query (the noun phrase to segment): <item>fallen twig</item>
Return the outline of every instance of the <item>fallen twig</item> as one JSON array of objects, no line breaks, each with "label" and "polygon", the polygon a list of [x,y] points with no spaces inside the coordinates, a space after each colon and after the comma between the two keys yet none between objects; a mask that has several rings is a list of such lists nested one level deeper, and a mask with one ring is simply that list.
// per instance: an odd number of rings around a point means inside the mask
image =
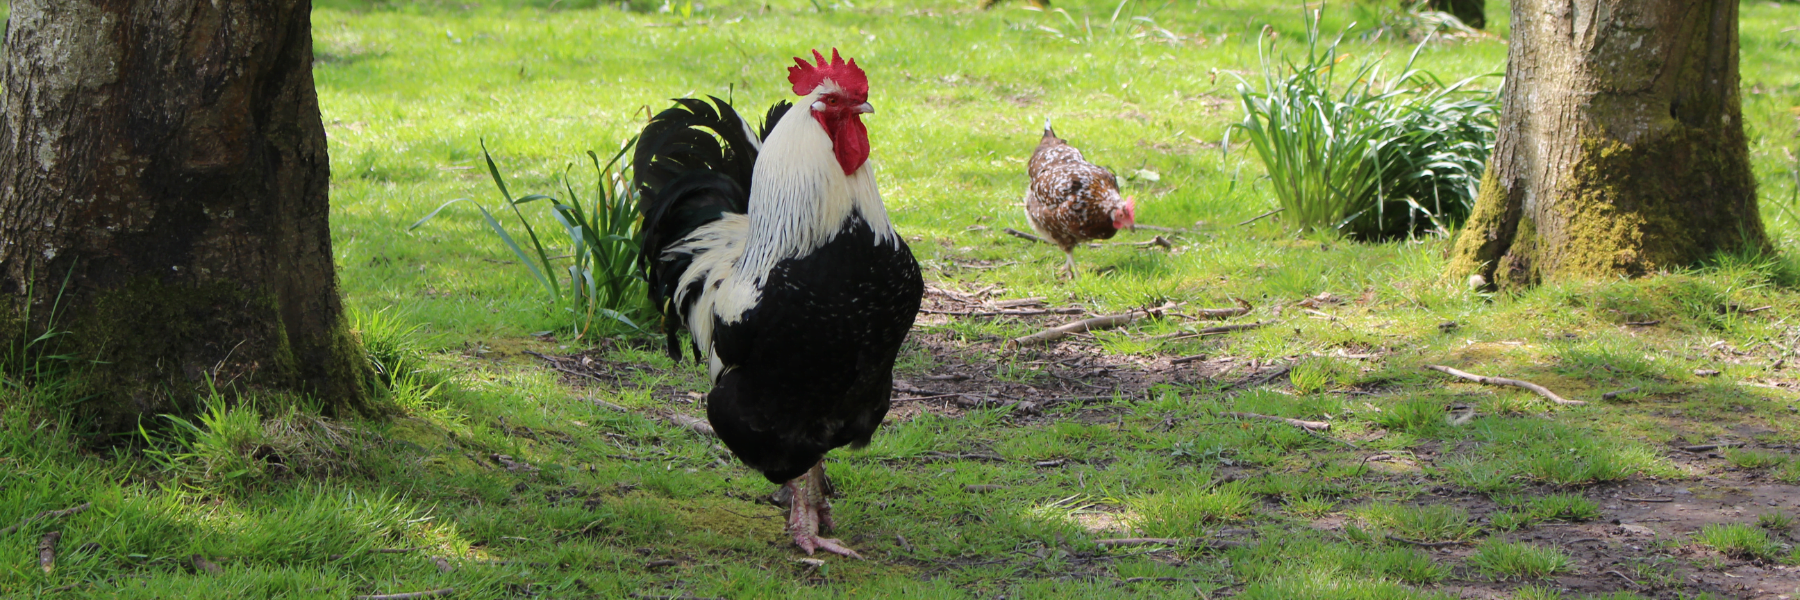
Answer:
[{"label": "fallen twig", "polygon": [[1490,385],[1509,386],[1523,388],[1538,394],[1560,405],[1584,405],[1588,403],[1582,401],[1565,399],[1540,385],[1526,381],[1513,379],[1476,375],[1445,366],[1437,365],[1423,365],[1423,368],[1448,374],[1456,377]]},{"label": "fallen twig", "polygon": [[1003,230],[1006,233],[1013,236],[1028,240],[1041,243],[1051,243],[1050,241],[1035,235],[1027,233],[1008,227]]},{"label": "fallen twig", "polygon": [[1207,359],[1206,353],[1186,356],[1171,359],[1170,364],[1184,364],[1195,361]]},{"label": "fallen twig", "polygon": [[0,536],[4,536],[12,533],[40,519],[55,518],[77,514],[91,508],[91,502],[84,502],[83,504],[67,509],[40,512],[18,524],[6,528],[0,531]]},{"label": "fallen twig", "polygon": [[1626,322],[1625,325],[1630,326],[1653,326],[1661,323],[1661,320],[1650,320],[1648,321]]},{"label": "fallen twig", "polygon": [[591,374],[573,370],[563,367],[558,360],[549,356],[526,349],[523,353],[537,357],[545,361],[554,370],[567,374],[585,378],[601,383],[610,384],[612,383]]},{"label": "fallen twig", "polygon": [[667,417],[670,422],[676,425],[708,437],[716,437],[717,434],[710,424],[704,420],[679,413],[673,413]]},{"label": "fallen twig", "polygon": [[1043,304],[1046,298],[1041,296],[1032,297],[987,303],[993,307],[1002,309]]},{"label": "fallen twig", "polygon": [[957,316],[1034,316],[1052,314],[1081,314],[1086,310],[1078,307],[1064,307],[1060,308],[1022,309],[974,310],[948,310],[921,308],[918,312],[926,314],[939,314]]},{"label": "fallen twig", "polygon": [[1153,338],[1164,341],[1175,341],[1239,331],[1260,328],[1273,322],[1271,321],[1261,321],[1251,323],[1216,326],[1204,328],[1190,332],[1186,332]]},{"label": "fallen twig", "polygon": [[1254,376],[1228,386],[1227,389],[1258,386],[1267,384],[1271,382],[1275,379],[1290,372],[1292,368],[1292,364],[1284,364],[1280,367],[1273,370],[1267,375],[1258,377]]},{"label": "fallen twig", "polygon": [[1603,393],[1601,396],[1601,401],[1610,401],[1622,395],[1638,392],[1641,388],[1638,386],[1634,386],[1627,389]]},{"label": "fallen twig", "polygon": [[1133,225],[1133,228],[1137,229],[1141,229],[1163,233],[1183,233],[1186,231],[1181,229],[1150,225],[1138,223]]},{"label": "fallen twig", "polygon": [[1311,431],[1328,431],[1331,423],[1319,421],[1310,421],[1265,415],[1255,413],[1227,411],[1218,413],[1219,415],[1240,418],[1250,418],[1281,422]]},{"label": "fallen twig", "polygon": [[1623,497],[1620,499],[1626,501],[1640,502],[1663,503],[1673,502],[1674,498],[1647,498]]},{"label": "fallen twig", "polygon": [[408,600],[418,598],[423,598],[447,595],[454,593],[454,588],[446,588],[426,591],[390,594],[352,596],[352,600]]},{"label": "fallen twig", "polygon": [[1711,451],[1721,448],[1727,448],[1738,447],[1743,444],[1730,441],[1725,443],[1720,443],[1693,445],[1686,446],[1679,448],[1682,450],[1695,453]]},{"label": "fallen twig", "polygon": [[1096,540],[1095,544],[1102,547],[1119,547],[1149,545],[1163,545],[1176,546],[1185,544],[1186,540],[1171,538],[1116,538]]},{"label": "fallen twig", "polygon": [[1253,309],[1253,305],[1240,298],[1230,298],[1239,306],[1231,308],[1208,308],[1195,310],[1192,315],[1196,318],[1211,319],[1217,319],[1238,316],[1246,314]]},{"label": "fallen twig", "polygon": [[1016,349],[1028,346],[1044,344],[1063,338],[1072,333],[1079,333],[1096,330],[1115,328],[1125,325],[1147,316],[1158,317],[1164,312],[1177,307],[1173,302],[1153,309],[1140,309],[1121,314],[1096,317],[1073,322],[1009,341],[1005,346],[1009,349]]},{"label": "fallen twig", "polygon": [[587,400],[597,406],[611,410],[622,412],[629,412],[629,410],[623,406],[595,398],[590,397]]},{"label": "fallen twig", "polygon": [[1248,225],[1262,219],[1279,213],[1286,209],[1283,208],[1278,208],[1266,212],[1244,221],[1239,222],[1237,225],[1242,226]]},{"label": "fallen twig", "polygon": [[39,563],[44,573],[48,574],[52,572],[55,564],[55,548],[62,535],[61,531],[52,531],[44,536],[40,541],[37,547],[39,555]]}]

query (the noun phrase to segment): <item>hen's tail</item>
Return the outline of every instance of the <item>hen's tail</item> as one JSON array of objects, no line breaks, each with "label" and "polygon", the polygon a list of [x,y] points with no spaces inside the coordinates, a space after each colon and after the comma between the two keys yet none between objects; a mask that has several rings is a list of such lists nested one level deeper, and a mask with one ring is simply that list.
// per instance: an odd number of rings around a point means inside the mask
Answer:
[{"label": "hen's tail", "polygon": [[[697,294],[679,294],[684,274],[705,249],[690,245],[692,252],[668,253],[701,227],[733,213],[746,213],[753,169],[763,139],[784,111],[786,102],[772,110],[761,132],[754,131],[727,103],[713,96],[712,104],[692,98],[675,99],[676,105],[656,115],[642,132],[633,159],[639,213],[643,219],[638,268],[648,283],[648,295],[661,314],[670,355],[679,361],[680,354],[676,331]],[[701,348],[695,347],[697,360]]]}]

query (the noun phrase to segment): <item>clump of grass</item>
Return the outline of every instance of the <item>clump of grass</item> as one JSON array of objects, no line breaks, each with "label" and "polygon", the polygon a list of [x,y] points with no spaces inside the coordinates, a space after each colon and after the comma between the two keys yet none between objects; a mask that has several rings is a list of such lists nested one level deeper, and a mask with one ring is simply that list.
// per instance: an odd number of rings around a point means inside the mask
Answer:
[{"label": "clump of grass", "polygon": [[[594,201],[586,203],[577,191],[566,168],[560,179],[567,201],[549,195],[532,194],[514,199],[497,165],[483,143],[482,151],[488,171],[504,202],[516,216],[530,246],[529,253],[485,207],[467,198],[452,199],[411,225],[414,230],[436,217],[439,212],[460,201],[476,205],[492,232],[508,246],[552,300],[568,313],[578,339],[588,334],[595,323],[617,323],[634,330],[641,329],[638,323],[650,313],[643,280],[636,270],[640,232],[628,164],[619,161],[636,142],[633,137],[603,166],[594,152],[587,152],[595,172]],[[547,202],[569,245],[566,256],[554,257],[518,206],[539,201]],[[571,261],[558,267],[560,259]]]},{"label": "clump of grass", "polygon": [[1313,394],[1320,393],[1339,385],[1348,374],[1348,368],[1337,360],[1326,358],[1314,358],[1300,361],[1289,372],[1290,383],[1295,391],[1304,394]]},{"label": "clump of grass", "polygon": [[1703,528],[1695,539],[1729,557],[1747,559],[1770,559],[1774,557],[1778,548],[1775,542],[1770,539],[1766,531],[1746,524],[1735,523],[1709,525]]},{"label": "clump of grass", "polygon": [[1490,518],[1491,525],[1496,529],[1502,531],[1511,531],[1544,521],[1583,521],[1597,518],[1601,515],[1597,503],[1577,494],[1563,493],[1530,498],[1522,502],[1512,510],[1495,513]]},{"label": "clump of grass", "polygon": [[1392,504],[1377,504],[1364,507],[1357,511],[1357,517],[1368,526],[1384,533],[1410,541],[1425,542],[1452,541],[1461,540],[1475,534],[1477,530],[1466,511],[1458,507],[1443,504],[1407,506]]},{"label": "clump of grass", "polygon": [[269,398],[269,404],[282,407],[265,414],[254,396],[230,398],[216,390],[201,401],[201,409],[192,420],[173,415],[163,415],[169,426],[156,432],[140,427],[139,434],[148,444],[144,454],[179,484],[204,489],[242,489],[291,475],[331,476],[361,468],[353,451],[363,434],[317,416],[317,406],[310,405],[305,399],[285,396]]},{"label": "clump of grass", "polygon": [[1493,537],[1479,545],[1476,553],[1467,560],[1468,564],[1485,574],[1499,579],[1522,578],[1543,578],[1572,569],[1573,563],[1567,555],[1557,549],[1540,547],[1525,543],[1506,542]]},{"label": "clump of grass", "polygon": [[1794,461],[1790,460],[1783,463],[1779,468],[1772,471],[1774,478],[1783,483],[1791,484],[1800,484],[1800,461]]},{"label": "clump of grass", "polygon": [[1338,89],[1341,36],[1321,46],[1318,18],[1309,13],[1305,54],[1300,61],[1276,65],[1264,56],[1261,92],[1245,81],[1237,87],[1246,118],[1233,128],[1245,132],[1269,174],[1283,217],[1304,231],[1338,231],[1361,239],[1386,239],[1428,231],[1449,232],[1470,214],[1494,134],[1495,102],[1491,93],[1463,91],[1472,78],[1447,85],[1412,66],[1424,44],[1415,49],[1401,73],[1377,87],[1383,79],[1378,63],[1369,59],[1342,75],[1347,84]]},{"label": "clump of grass", "polygon": [[1558,590],[1554,588],[1546,586],[1529,585],[1517,588],[1512,596],[1513,600],[1561,600],[1566,597]]},{"label": "clump of grass", "polygon": [[1783,532],[1791,529],[1795,522],[1794,517],[1788,514],[1779,512],[1762,513],[1758,517],[1758,526],[1771,531],[1779,532]]},{"label": "clump of grass", "polygon": [[1723,453],[1728,462],[1740,468],[1757,469],[1772,467],[1788,462],[1787,457],[1777,453],[1754,450],[1750,449],[1726,448]]},{"label": "clump of grass", "polygon": [[1329,498],[1318,496],[1304,496],[1288,500],[1286,507],[1287,512],[1293,515],[1310,518],[1317,518],[1328,514],[1335,510],[1338,502]]},{"label": "clump of grass", "polygon": [[1254,499],[1240,483],[1230,483],[1205,489],[1189,489],[1154,495],[1134,503],[1134,507],[1141,516],[1138,529],[1146,535],[1156,537],[1190,537],[1195,535],[1206,525],[1215,523],[1237,521],[1249,516],[1255,504]]}]

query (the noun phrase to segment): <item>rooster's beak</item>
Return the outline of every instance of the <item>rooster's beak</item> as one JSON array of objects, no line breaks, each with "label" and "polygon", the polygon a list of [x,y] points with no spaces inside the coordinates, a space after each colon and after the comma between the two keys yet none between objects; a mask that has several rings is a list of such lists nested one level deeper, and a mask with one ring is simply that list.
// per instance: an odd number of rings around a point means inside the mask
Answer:
[{"label": "rooster's beak", "polygon": [[856,113],[865,114],[871,114],[875,112],[875,110],[871,104],[866,102],[857,106],[853,109]]}]

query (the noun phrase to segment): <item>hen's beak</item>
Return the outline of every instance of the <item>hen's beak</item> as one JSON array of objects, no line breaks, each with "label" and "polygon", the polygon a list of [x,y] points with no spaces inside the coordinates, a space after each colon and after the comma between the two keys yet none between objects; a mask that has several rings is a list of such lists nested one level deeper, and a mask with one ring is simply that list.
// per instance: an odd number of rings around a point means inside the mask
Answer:
[{"label": "hen's beak", "polygon": [[871,114],[875,112],[875,110],[871,104],[866,102],[857,106],[853,109],[856,113],[865,114]]}]

